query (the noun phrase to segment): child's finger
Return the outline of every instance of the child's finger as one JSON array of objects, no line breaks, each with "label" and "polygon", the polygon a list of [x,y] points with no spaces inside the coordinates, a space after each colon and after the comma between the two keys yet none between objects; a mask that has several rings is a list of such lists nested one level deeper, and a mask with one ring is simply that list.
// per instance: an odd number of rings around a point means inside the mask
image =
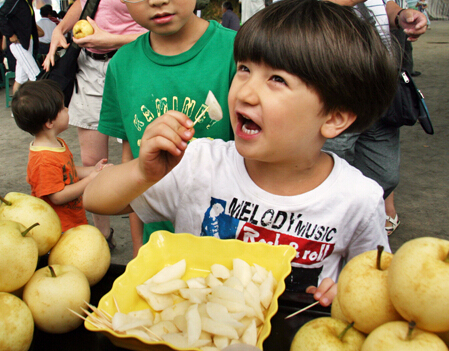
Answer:
[{"label": "child's finger", "polygon": [[155,121],[146,128],[143,138],[149,139],[158,136],[162,136],[170,140],[177,145],[181,145],[183,141],[184,142],[188,141],[193,137],[194,131],[190,128],[193,123],[186,115],[177,111],[169,111]]},{"label": "child's finger", "polygon": [[321,306],[329,306],[332,302],[337,292],[337,284],[333,280],[329,278],[325,278],[318,287],[311,286],[306,289],[307,293],[313,294],[315,299],[320,301]]},{"label": "child's finger", "polygon": [[179,124],[180,125],[172,125],[174,129],[180,128],[178,127],[181,126],[186,129],[191,129],[193,126],[193,121],[187,117],[184,113],[178,111],[172,110],[171,110],[167,112],[162,116],[158,118],[158,120],[162,118],[163,119],[170,120]]},{"label": "child's finger", "polygon": [[[174,128],[176,128],[160,121],[159,123],[152,123],[147,127],[141,140],[140,154],[146,154],[159,153],[159,151],[165,151],[175,156],[179,156],[183,150],[184,151],[187,146],[187,141],[182,138]],[[177,125],[179,129],[179,124],[177,124]]]}]

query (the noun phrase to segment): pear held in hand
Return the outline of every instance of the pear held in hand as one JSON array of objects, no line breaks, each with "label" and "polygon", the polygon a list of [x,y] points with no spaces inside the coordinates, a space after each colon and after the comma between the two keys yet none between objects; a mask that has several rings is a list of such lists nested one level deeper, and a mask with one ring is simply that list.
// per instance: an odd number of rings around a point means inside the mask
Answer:
[{"label": "pear held in hand", "polygon": [[36,223],[28,228],[17,222],[6,220],[0,220],[0,292],[12,292],[24,286],[35,272],[38,262],[38,248],[36,242],[31,236],[27,236],[30,230],[40,224]]},{"label": "pear held in hand", "polygon": [[73,30],[74,38],[79,39],[83,38],[94,33],[94,30],[91,24],[86,20],[80,20],[75,23]]},{"label": "pear held in hand", "polygon": [[3,199],[0,195],[1,206],[0,204],[0,220],[10,220],[22,223],[25,227],[29,227],[35,223],[39,223],[40,225],[32,229],[29,235],[36,241],[40,256],[47,254],[60,238],[62,229],[60,220],[57,214],[54,210],[48,203],[41,199],[33,196],[15,192],[10,192]]}]

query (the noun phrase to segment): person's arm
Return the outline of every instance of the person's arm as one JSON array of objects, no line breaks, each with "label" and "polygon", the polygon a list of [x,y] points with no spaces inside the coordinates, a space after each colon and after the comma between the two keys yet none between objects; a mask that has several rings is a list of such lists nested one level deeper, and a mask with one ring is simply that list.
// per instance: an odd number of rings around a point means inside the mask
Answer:
[{"label": "person's arm", "polygon": [[80,17],[82,12],[82,8],[80,0],[76,0],[70,8],[66,14],[63,19],[54,29],[52,35],[49,51],[44,61],[43,66],[44,70],[49,71],[50,67],[55,64],[55,54],[59,47],[68,48],[69,44],[66,40],[65,34],[71,30]]},{"label": "person's arm", "polygon": [[169,111],[148,126],[142,136],[139,157],[126,163],[104,169],[86,188],[84,195],[84,203],[86,210],[97,214],[110,215],[131,212],[130,202],[136,198],[161,179],[179,163],[187,147],[187,142],[194,136],[193,123],[184,113],[176,111]]},{"label": "person's arm", "polygon": [[[140,248],[143,244],[143,228],[144,228],[142,220],[134,213],[129,213],[130,229],[133,247],[133,257],[136,257],[138,252]],[[129,143],[129,142],[124,140],[122,146],[122,163],[125,163],[133,159],[133,157]]]},{"label": "person's arm", "polygon": [[20,42],[16,34],[14,34],[9,38],[10,42],[11,43],[15,43],[19,44]]},{"label": "person's arm", "polygon": [[[0,30],[5,37],[10,38],[10,42],[12,36],[15,35],[13,27],[9,24],[9,22],[8,17],[15,13],[18,3],[21,0],[6,0],[0,8]],[[16,39],[15,43],[16,42],[18,42],[17,37],[15,37]]]},{"label": "person's arm", "polygon": [[99,161],[98,161],[96,165],[87,167],[81,166],[76,167],[77,174],[80,180],[90,176],[93,172],[97,172],[101,171],[104,167],[112,165],[113,164],[107,164],[107,159],[103,159]]},{"label": "person's arm", "polygon": [[40,27],[37,25],[36,24],[38,35],[39,37],[43,37],[45,34],[44,30]]},{"label": "person's arm", "polygon": [[87,177],[75,183],[65,186],[64,189],[54,194],[48,195],[50,201],[56,205],[62,205],[71,201],[77,198],[82,195],[86,187],[93,178]]},{"label": "person's arm", "polygon": [[425,33],[427,29],[427,19],[425,15],[419,11],[412,9],[403,9],[393,1],[388,1],[386,5],[386,11],[388,16],[390,28],[403,28],[404,32],[408,35],[408,40],[412,42],[418,40],[419,36]]},{"label": "person's arm", "polygon": [[48,196],[51,202],[57,205],[61,205],[69,202],[76,199],[83,194],[86,187],[99,173],[104,167],[108,166],[106,163],[107,159],[101,159],[95,166],[89,167],[76,167],[77,173],[80,179],[78,182],[71,184],[65,186],[64,189],[56,193],[49,195]]},{"label": "person's arm", "polygon": [[145,31],[140,33],[130,34],[113,34],[103,30],[99,28],[95,21],[89,17],[87,19],[92,26],[94,30],[93,34],[80,39],[73,38],[73,41],[81,47],[101,49],[117,49],[126,44],[137,39],[141,35],[147,32]]}]

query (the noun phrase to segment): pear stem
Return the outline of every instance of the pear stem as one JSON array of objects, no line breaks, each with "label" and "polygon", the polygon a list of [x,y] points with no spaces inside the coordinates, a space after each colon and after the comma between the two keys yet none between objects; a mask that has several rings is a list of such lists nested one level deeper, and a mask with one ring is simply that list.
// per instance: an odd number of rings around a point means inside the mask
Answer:
[{"label": "pear stem", "polygon": [[0,201],[4,203],[8,206],[11,206],[12,204],[12,203],[4,198],[5,197],[0,196]]},{"label": "pear stem", "polygon": [[449,252],[445,260],[443,260],[447,263],[449,263]]},{"label": "pear stem", "polygon": [[54,270],[52,266],[48,266],[51,273],[51,275],[53,278],[57,277]]},{"label": "pear stem", "polygon": [[355,322],[351,322],[353,323],[348,324],[346,327],[338,336],[338,337],[341,341],[342,339],[348,330],[353,327],[353,326]]},{"label": "pear stem", "polygon": [[416,325],[417,324],[413,321],[410,321],[408,325],[408,330],[406,340],[409,340],[409,342],[412,338],[412,334],[414,329]]},{"label": "pear stem", "polygon": [[378,270],[382,270],[381,265],[381,259],[382,253],[384,249],[384,246],[380,245],[378,245],[377,248],[377,268]]},{"label": "pear stem", "polygon": [[24,238],[34,227],[35,227],[41,224],[38,223],[35,223],[32,225],[23,232],[21,233]]}]

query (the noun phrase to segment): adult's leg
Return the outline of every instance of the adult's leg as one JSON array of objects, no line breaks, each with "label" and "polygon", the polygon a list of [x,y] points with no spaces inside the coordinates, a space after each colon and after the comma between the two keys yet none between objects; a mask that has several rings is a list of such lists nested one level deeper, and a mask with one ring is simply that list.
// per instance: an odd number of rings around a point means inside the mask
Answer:
[{"label": "adult's leg", "polygon": [[360,134],[358,133],[346,133],[336,137],[332,139],[328,139],[323,146],[323,150],[332,152],[336,154],[340,157],[346,160],[349,164],[353,165],[355,160],[355,146]]},{"label": "adult's leg", "polygon": [[400,222],[398,217],[397,214],[394,203],[394,192],[392,192],[385,200],[385,208],[387,217],[385,227],[386,230],[388,235],[391,235],[396,229],[399,226]]},{"label": "adult's leg", "polygon": [[36,80],[36,76],[41,72],[32,54],[33,46],[32,41],[30,41],[30,45],[28,50],[24,49],[22,45],[14,43],[10,45],[10,50],[16,60],[15,81],[13,88],[13,95],[20,86],[22,84],[29,80],[33,81]]},{"label": "adult's leg", "polygon": [[384,200],[393,192],[399,181],[400,149],[399,138],[399,128],[390,127],[379,121],[366,131],[360,135],[355,146],[355,153],[354,166],[360,170],[364,175],[376,181],[384,189]]},{"label": "adult's leg", "polygon": [[[81,158],[83,166],[87,167],[96,165],[97,162],[104,158],[108,159],[108,136],[99,132],[96,130],[78,128],[78,135],[81,153]],[[111,233],[110,228],[110,218],[107,216],[92,214],[94,224],[103,234],[107,239]]]},{"label": "adult's leg", "polygon": [[[69,105],[70,124],[78,127],[78,136],[80,145],[82,162],[84,166],[93,166],[99,161],[104,158],[108,158],[108,141],[109,137],[97,131],[101,105],[104,82],[107,66],[107,62],[101,61],[96,61],[86,56],[82,49],[78,59],[79,70],[77,74],[77,87],[74,87],[72,98]],[[111,233],[109,216],[93,215],[93,220],[95,225],[103,234],[107,239]]]}]

